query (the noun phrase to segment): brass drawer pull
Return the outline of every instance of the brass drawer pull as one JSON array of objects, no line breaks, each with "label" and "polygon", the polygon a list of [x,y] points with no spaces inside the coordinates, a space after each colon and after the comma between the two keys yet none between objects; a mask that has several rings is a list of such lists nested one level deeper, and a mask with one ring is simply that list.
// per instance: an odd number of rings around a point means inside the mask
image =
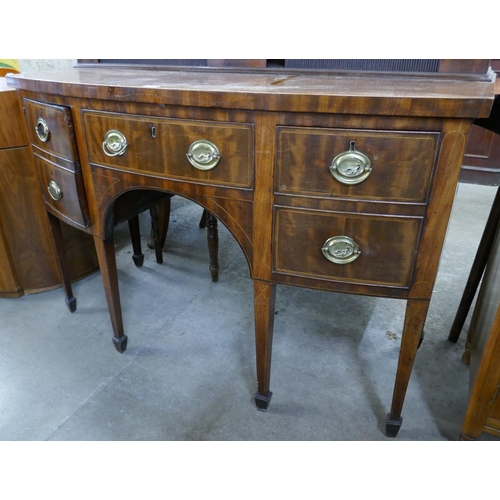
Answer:
[{"label": "brass drawer pull", "polygon": [[47,142],[50,138],[50,131],[46,122],[43,118],[40,117],[37,121],[35,128],[36,133],[39,139],[43,142]]},{"label": "brass drawer pull", "polygon": [[120,132],[116,130],[110,130],[106,133],[103,145],[103,150],[106,155],[111,156],[117,156],[125,154],[128,146],[127,141],[124,135]]},{"label": "brass drawer pull", "polygon": [[370,159],[364,154],[355,149],[355,141],[351,141],[349,150],[339,154],[333,160],[330,166],[330,170],[333,177],[343,184],[350,185],[358,184],[364,181],[370,174],[372,170]]},{"label": "brass drawer pull", "polygon": [[48,185],[47,190],[51,198],[56,201],[60,201],[62,199],[63,195],[62,191],[58,185],[55,181],[51,180]]},{"label": "brass drawer pull", "polygon": [[337,236],[327,239],[322,248],[323,255],[330,261],[339,264],[347,264],[352,262],[360,256],[361,252],[359,246],[353,239],[347,236]]},{"label": "brass drawer pull", "polygon": [[216,167],[219,162],[221,157],[218,149],[216,145],[210,141],[206,140],[199,140],[192,143],[189,148],[188,152],[186,155],[191,164],[196,168],[202,170],[210,170]]}]

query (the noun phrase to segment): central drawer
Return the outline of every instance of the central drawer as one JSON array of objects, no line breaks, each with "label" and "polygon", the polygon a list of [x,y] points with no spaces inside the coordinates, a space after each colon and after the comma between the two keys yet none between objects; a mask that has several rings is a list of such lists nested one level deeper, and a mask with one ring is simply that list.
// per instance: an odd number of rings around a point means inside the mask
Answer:
[{"label": "central drawer", "polygon": [[[173,119],[88,111],[83,111],[86,140],[90,162],[96,164],[140,172],[153,175],[202,183],[251,189],[253,184],[254,144],[253,125],[224,122]],[[210,154],[215,150],[219,156],[216,161],[206,163],[206,167],[202,164],[194,167],[188,156],[199,143],[210,144],[211,152],[206,147],[202,155]],[[114,154],[108,150],[105,144],[107,133],[119,132],[126,147],[125,151]]]},{"label": "central drawer", "polygon": [[[335,213],[279,207],[275,212],[274,237],[274,254],[273,271],[298,276],[354,283],[409,288],[422,218],[396,217]],[[325,253],[332,258],[335,262],[326,257]]]}]

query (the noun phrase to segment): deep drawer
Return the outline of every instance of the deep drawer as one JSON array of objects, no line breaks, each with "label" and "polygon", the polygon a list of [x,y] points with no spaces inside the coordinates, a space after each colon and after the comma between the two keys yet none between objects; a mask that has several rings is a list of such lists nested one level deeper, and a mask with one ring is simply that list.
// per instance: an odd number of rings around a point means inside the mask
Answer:
[{"label": "deep drawer", "polygon": [[[364,215],[317,212],[297,209],[279,208],[275,212],[274,235],[274,254],[273,271],[313,278],[396,287],[409,287],[421,222],[421,218],[383,217]],[[330,246],[331,239],[339,236],[350,238],[359,248],[360,253],[356,256],[343,240]],[[333,256],[336,251],[338,260],[349,263],[338,263],[328,260],[323,251],[328,246]]]},{"label": "deep drawer", "polygon": [[[275,188],[276,192],[321,197],[338,197],[358,199],[398,201],[426,203],[437,150],[439,134],[432,133],[348,130],[311,128],[277,127],[277,178]],[[343,156],[345,162],[336,171],[345,170],[343,181],[336,179],[330,169],[332,162],[338,155],[349,151],[351,142],[355,143],[353,152],[360,152],[369,159],[371,171],[365,179],[355,184],[347,184],[356,180],[355,165],[350,165],[348,172],[345,166],[349,163],[347,156]]]},{"label": "deep drawer", "polygon": [[[144,173],[204,183],[244,188],[251,188],[253,181],[253,125],[249,124],[240,125],[235,123],[168,119],[85,111],[83,116],[90,163],[137,171]],[[207,170],[202,163],[201,169],[192,165],[187,156],[191,145],[197,141],[210,141],[218,150],[220,157],[213,168],[209,161]],[[104,143],[106,135],[109,131],[118,131],[123,137],[126,144],[125,152],[111,156]]]},{"label": "deep drawer", "polygon": [[[35,154],[34,159],[40,185],[45,202],[55,213],[61,215],[63,220],[66,218],[81,226],[86,227],[90,226],[90,219],[81,173],[72,171],[55,164]],[[53,198],[54,194],[58,199]]]},{"label": "deep drawer", "polygon": [[32,145],[52,154],[74,162],[78,161],[78,157],[71,110],[67,107],[37,102],[27,99],[23,99],[24,104],[26,111],[26,119],[30,141]]}]

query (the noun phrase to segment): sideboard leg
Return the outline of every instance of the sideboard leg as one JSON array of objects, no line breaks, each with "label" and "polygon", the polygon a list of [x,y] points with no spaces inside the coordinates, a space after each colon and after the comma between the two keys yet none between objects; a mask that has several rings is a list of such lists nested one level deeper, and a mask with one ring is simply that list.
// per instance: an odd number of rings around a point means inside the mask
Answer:
[{"label": "sideboard leg", "polygon": [[272,392],[270,392],[270,378],[271,364],[272,344],[275,309],[275,305],[276,285],[265,282],[254,280],[254,303],[256,350],[257,375],[258,387],[257,392],[255,395],[255,402],[259,410],[265,411],[268,407],[272,396]]},{"label": "sideboard leg", "polygon": [[61,221],[56,217],[48,212],[47,215],[49,220],[51,232],[56,252],[59,267],[62,278],[62,283],[66,298],[65,299],[68,308],[71,313],[75,312],[77,308],[77,301],[72,292],[71,279],[64,246],[64,241],[62,236]]},{"label": "sideboard leg", "polygon": [[409,299],[407,302],[404,326],[397,370],[392,403],[391,410],[387,417],[386,426],[386,435],[389,437],[396,437],[402,424],[402,420],[401,413],[407,388],[417,351],[420,343],[429,305],[429,300],[415,299]]},{"label": "sideboard leg", "polygon": [[218,280],[219,269],[218,258],[218,245],[219,241],[218,230],[218,222],[216,218],[210,213],[206,210],[207,238],[208,245],[210,264],[210,270],[212,282],[217,282]]},{"label": "sideboard leg", "polygon": [[115,253],[113,237],[104,240],[94,235],[94,241],[100,268],[107,302],[114,334],[113,341],[118,352],[123,353],[127,347],[127,337],[124,333],[121,306],[120,301]]}]

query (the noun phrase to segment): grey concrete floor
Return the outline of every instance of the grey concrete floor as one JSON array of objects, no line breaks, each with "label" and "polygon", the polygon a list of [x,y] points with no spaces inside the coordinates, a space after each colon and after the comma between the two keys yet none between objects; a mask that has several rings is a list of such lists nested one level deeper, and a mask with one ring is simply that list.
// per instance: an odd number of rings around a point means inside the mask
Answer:
[{"label": "grey concrete floor", "polygon": [[[277,294],[271,387],[273,398],[268,412],[259,412],[252,401],[256,388],[253,317],[253,289],[243,252],[224,226],[220,226],[220,282],[210,282],[205,232],[197,227],[202,208],[176,195],[172,201],[171,222],[162,266],[155,262],[154,252],[146,249],[149,221],[146,215],[141,218],[145,264],[140,270],[133,265],[127,225],[116,228],[116,250],[125,327],[129,340],[125,354],[115,352],[101,277],[98,272],[74,284],[79,309],[73,314],[68,313],[61,289],[20,298],[0,300],[0,440],[108,441],[127,440],[170,441],[190,440],[285,441],[383,441],[386,415],[390,406],[406,302],[279,286]],[[403,411],[403,423],[397,441],[435,441],[458,440],[469,391],[468,368],[461,360],[465,342],[465,330],[456,345],[446,341],[496,188],[461,184],[458,190],[425,331],[426,335],[416,360]]]}]

